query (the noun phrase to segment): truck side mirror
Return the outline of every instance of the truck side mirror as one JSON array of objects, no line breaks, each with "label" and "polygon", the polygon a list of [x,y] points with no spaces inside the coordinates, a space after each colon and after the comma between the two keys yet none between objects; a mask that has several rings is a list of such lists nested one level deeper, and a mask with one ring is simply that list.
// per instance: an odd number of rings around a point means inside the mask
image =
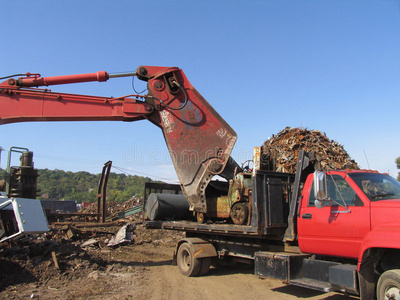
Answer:
[{"label": "truck side mirror", "polygon": [[324,201],[320,200],[315,200],[314,203],[315,207],[317,207],[319,209],[323,208],[325,205],[324,206]]},{"label": "truck side mirror", "polygon": [[328,199],[327,198],[327,183],[326,174],[324,171],[318,170],[314,172],[314,188],[315,198],[320,201]]}]

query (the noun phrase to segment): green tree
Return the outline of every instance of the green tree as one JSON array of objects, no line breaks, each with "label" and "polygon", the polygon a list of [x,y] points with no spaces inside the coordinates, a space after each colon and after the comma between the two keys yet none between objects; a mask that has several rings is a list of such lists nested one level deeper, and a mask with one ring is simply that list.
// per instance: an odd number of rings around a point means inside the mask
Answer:
[{"label": "green tree", "polygon": [[[400,169],[400,157],[399,157],[395,160],[396,166],[397,164],[397,169]],[[398,173],[398,178],[396,179],[400,181],[400,173]]]},{"label": "green tree", "polygon": [[[100,176],[100,174],[92,174],[88,172],[73,172],[60,170],[38,169],[38,199],[65,200],[73,200],[79,203],[86,202],[95,202],[97,199],[97,193]],[[111,172],[109,178],[107,189],[107,201],[112,202],[123,202],[128,200],[134,196],[139,197],[143,197],[145,182],[161,182],[152,180],[148,177],[144,177],[133,175],[119,174]],[[4,179],[4,170],[0,168],[0,179]]]},{"label": "green tree", "polygon": [[[69,171],[58,170],[38,169],[38,188],[42,196],[37,198],[45,198],[44,195],[48,195],[48,199],[59,200],[73,200],[79,203],[86,202],[95,202],[97,198],[97,192],[100,174],[93,174],[83,171],[74,173]],[[143,196],[145,182],[155,182],[149,178],[133,175],[118,174],[111,172],[109,178],[107,188],[107,201],[112,202],[123,202],[128,200],[134,196],[141,197]]]}]

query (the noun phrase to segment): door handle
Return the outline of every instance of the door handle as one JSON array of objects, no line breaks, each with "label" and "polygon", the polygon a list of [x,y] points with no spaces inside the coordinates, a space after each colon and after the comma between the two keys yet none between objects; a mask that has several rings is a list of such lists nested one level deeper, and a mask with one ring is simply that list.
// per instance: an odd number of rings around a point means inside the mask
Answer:
[{"label": "door handle", "polygon": [[311,219],[312,218],[312,214],[310,213],[305,213],[307,214],[303,214],[302,217],[304,219]]}]

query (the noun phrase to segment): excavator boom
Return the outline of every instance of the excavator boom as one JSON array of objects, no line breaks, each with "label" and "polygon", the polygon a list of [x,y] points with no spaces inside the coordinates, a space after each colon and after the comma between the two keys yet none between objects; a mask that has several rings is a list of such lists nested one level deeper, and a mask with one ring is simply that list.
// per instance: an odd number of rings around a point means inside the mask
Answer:
[{"label": "excavator boom", "polygon": [[105,81],[114,76],[103,71],[95,73],[50,77],[41,77],[37,74],[31,74],[17,79],[11,78],[0,84],[0,124],[30,121],[94,121],[99,120],[122,121],[133,121],[146,119],[162,129],[172,160],[184,194],[189,203],[191,210],[206,213],[207,209],[205,190],[212,177],[218,174],[229,179],[233,177],[234,170],[237,165],[230,156],[233,147],[238,137],[233,130],[191,84],[181,69],[174,67],[163,67],[141,66],[135,72],[119,76],[131,76],[135,75],[141,80],[147,81],[148,95],[131,95],[117,98],[58,93],[37,87],[59,84],[70,84],[79,82],[98,81]]}]

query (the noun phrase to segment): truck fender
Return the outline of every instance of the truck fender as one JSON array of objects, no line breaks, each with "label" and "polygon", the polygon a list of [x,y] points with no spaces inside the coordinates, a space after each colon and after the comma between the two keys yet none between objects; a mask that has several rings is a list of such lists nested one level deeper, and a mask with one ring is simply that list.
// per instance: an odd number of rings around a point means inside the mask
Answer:
[{"label": "truck fender", "polygon": [[178,242],[174,252],[173,261],[173,265],[177,265],[177,253],[179,248],[181,244],[186,243],[188,243],[195,258],[197,259],[209,257],[215,257],[217,256],[217,252],[214,246],[209,242],[200,238],[185,238],[178,241]]},{"label": "truck fender", "polygon": [[358,259],[358,271],[360,271],[360,266],[365,258],[370,255],[366,252],[370,249],[400,249],[400,224],[386,224],[388,225],[383,225],[375,228],[371,231],[365,236],[361,245],[360,251]]}]

